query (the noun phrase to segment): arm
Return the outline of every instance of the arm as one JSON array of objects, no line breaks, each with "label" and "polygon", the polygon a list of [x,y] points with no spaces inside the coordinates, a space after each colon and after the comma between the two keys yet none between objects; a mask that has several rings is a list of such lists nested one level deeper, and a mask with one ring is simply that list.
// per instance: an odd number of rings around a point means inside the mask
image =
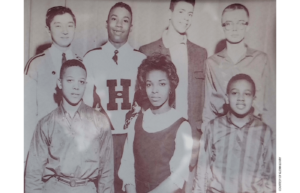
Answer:
[{"label": "arm", "polygon": [[105,116],[101,114],[102,115],[100,120],[101,120],[104,133],[100,139],[100,147],[101,147],[99,159],[100,159],[100,167],[98,185],[98,193],[113,193],[114,191],[114,162],[113,145],[113,141],[111,131],[109,124],[109,122]]},{"label": "arm", "polygon": [[134,193],[136,192],[135,185],[135,174],[134,163],[133,144],[135,132],[134,127],[136,119],[136,116],[130,123],[128,129],[127,138],[124,145],[123,154],[121,160],[121,164],[118,173],[119,178],[123,181],[122,190],[125,191],[125,188],[127,193]]},{"label": "arm", "polygon": [[200,141],[200,150],[199,154],[197,167],[196,174],[194,180],[194,192],[192,193],[206,193],[207,185],[207,175],[209,168],[209,161],[211,148],[211,144],[212,140],[209,138],[211,137],[209,125],[205,128],[207,129],[204,131],[202,139]]},{"label": "arm", "polygon": [[175,192],[176,190],[181,189],[183,188],[184,182],[188,180],[189,170],[189,164],[191,159],[192,153],[193,141],[192,137],[191,128],[188,122],[183,122],[177,132],[175,140],[175,150],[173,155],[170,161],[170,165],[171,175],[166,179],[157,187],[153,190],[152,189],[151,193],[157,192],[158,193],[162,192],[169,193]]},{"label": "arm", "polygon": [[205,63],[205,97],[204,102],[203,113],[202,118],[203,116],[203,122],[201,128],[202,132],[204,132],[204,130],[209,121],[217,117],[216,115],[218,112],[213,108],[214,106],[212,98],[215,99],[216,97],[220,98],[221,96],[222,95],[218,95],[216,90],[215,87],[213,77],[209,67],[210,65],[210,61],[208,58]]},{"label": "arm", "polygon": [[47,163],[48,151],[48,147],[46,137],[44,133],[41,128],[41,123],[39,123],[36,128],[36,130],[33,136],[28,156],[25,173],[25,193],[40,193],[43,191],[43,187],[44,183],[42,180],[42,176],[45,164]]},{"label": "arm", "polygon": [[275,177],[276,173],[275,164],[275,158],[273,153],[274,151],[274,141],[272,138],[272,133],[268,127],[269,133],[269,139],[265,146],[264,147],[264,151],[262,155],[262,165],[263,163],[262,169],[260,174],[260,178],[262,178],[258,181],[257,185],[261,187],[262,184],[263,191],[261,192],[268,193],[275,193],[276,191],[276,186]]}]

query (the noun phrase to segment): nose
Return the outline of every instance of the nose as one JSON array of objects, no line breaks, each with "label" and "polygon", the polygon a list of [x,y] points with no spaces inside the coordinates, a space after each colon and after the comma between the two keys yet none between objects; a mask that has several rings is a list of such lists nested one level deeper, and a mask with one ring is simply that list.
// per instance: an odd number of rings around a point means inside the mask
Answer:
[{"label": "nose", "polygon": [[244,95],[242,94],[238,94],[238,100],[240,101],[244,101]]},{"label": "nose", "polygon": [[75,81],[73,85],[73,89],[78,90],[79,88],[79,82],[77,82]]},{"label": "nose", "polygon": [[158,91],[158,87],[154,85],[152,88],[152,93],[157,93]]},{"label": "nose", "polygon": [[68,35],[68,27],[64,26],[62,30],[63,30],[62,33],[66,35],[67,33]]},{"label": "nose", "polygon": [[117,28],[118,27],[122,27],[122,21],[118,19],[116,23]]},{"label": "nose", "polygon": [[187,13],[188,14],[184,14],[184,20],[188,21],[189,19],[189,14]]},{"label": "nose", "polygon": [[238,24],[233,24],[233,31],[237,31],[238,27]]}]

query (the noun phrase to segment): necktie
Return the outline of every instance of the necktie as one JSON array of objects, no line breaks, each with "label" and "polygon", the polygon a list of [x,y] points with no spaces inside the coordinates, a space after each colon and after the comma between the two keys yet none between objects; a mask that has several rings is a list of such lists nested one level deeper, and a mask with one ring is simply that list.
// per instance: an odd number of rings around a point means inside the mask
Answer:
[{"label": "necktie", "polygon": [[119,50],[115,50],[114,52],[115,54],[112,59],[116,62],[117,65],[118,63],[117,64],[118,59],[118,55],[117,57],[118,51]]},{"label": "necktie", "polygon": [[65,61],[66,63],[66,56],[64,52],[62,55],[62,65]]}]

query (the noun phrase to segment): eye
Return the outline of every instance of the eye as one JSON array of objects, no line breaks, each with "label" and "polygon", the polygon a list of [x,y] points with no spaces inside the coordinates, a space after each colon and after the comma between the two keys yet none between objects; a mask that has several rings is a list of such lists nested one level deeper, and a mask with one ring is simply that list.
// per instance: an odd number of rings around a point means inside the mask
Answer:
[{"label": "eye", "polygon": [[74,27],[74,25],[68,25],[68,27]]},{"label": "eye", "polygon": [[55,25],[56,28],[57,26],[57,28],[62,26],[60,25]]},{"label": "eye", "polygon": [[181,11],[179,11],[179,13],[184,13]]},{"label": "eye", "polygon": [[236,92],[231,92],[232,95],[236,95],[238,93]]},{"label": "eye", "polygon": [[83,85],[85,84],[85,81],[80,81],[80,84]]},{"label": "eye", "polygon": [[126,23],[128,23],[130,21],[126,19],[126,20],[123,21]]},{"label": "eye", "polygon": [[74,81],[71,79],[67,79],[68,84],[69,83],[72,83]]},{"label": "eye", "polygon": [[117,19],[113,17],[113,18],[110,19],[114,21]]},{"label": "eye", "polygon": [[150,87],[152,85],[148,83],[147,82],[146,87]]},{"label": "eye", "polygon": [[251,96],[251,93],[245,93],[246,96]]},{"label": "eye", "polygon": [[189,17],[192,17],[193,15],[194,14],[189,14]]},{"label": "eye", "polygon": [[167,84],[165,83],[160,83],[161,86],[165,86]]}]

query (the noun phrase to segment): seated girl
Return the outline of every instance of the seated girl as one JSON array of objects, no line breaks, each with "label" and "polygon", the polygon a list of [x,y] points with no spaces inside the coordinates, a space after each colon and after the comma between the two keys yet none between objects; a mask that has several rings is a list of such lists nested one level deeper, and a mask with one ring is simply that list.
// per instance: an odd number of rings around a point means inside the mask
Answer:
[{"label": "seated girl", "polygon": [[130,122],[127,129],[128,133],[124,148],[121,164],[118,174],[123,183],[122,189],[128,193],[133,192],[144,193],[149,192],[154,193],[181,192],[185,181],[187,181],[189,172],[189,164],[191,157],[193,142],[191,134],[191,127],[187,120],[175,109],[171,107],[175,100],[175,90],[178,84],[179,80],[174,64],[164,55],[153,55],[144,60],[138,69],[137,84],[141,93],[143,98],[148,98],[145,102],[150,104],[149,108],[143,112],[139,112]]}]

